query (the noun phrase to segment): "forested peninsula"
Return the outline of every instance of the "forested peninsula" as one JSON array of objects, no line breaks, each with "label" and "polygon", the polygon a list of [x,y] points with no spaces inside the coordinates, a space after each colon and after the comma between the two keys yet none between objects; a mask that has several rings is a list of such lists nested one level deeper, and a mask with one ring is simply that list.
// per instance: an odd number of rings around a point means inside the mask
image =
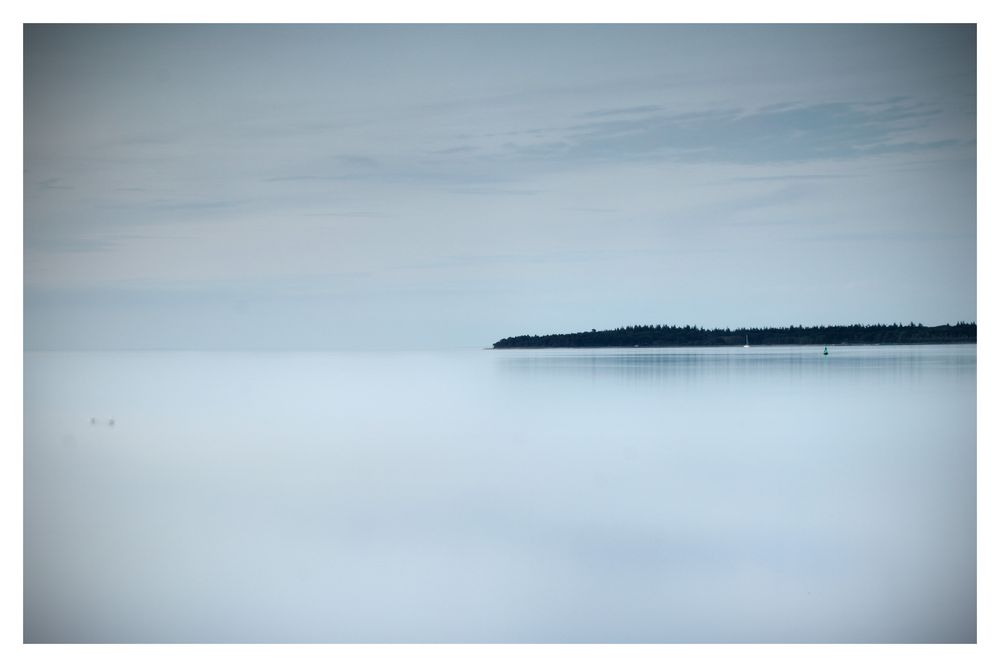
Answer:
[{"label": "forested peninsula", "polygon": [[960,322],[953,325],[925,326],[921,324],[893,324],[771,327],[727,329],[706,329],[696,326],[649,325],[629,326],[608,330],[546,335],[523,335],[505,338],[493,344],[493,349],[528,348],[662,347],[769,345],[837,345],[975,343],[977,334],[976,323]]}]

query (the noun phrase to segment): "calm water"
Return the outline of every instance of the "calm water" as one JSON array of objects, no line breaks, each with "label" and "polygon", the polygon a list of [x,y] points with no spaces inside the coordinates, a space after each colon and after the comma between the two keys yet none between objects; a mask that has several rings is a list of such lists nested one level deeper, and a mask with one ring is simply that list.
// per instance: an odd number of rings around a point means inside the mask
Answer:
[{"label": "calm water", "polygon": [[815,347],[567,351],[468,351],[444,353],[29,353],[25,355],[24,530],[25,641],[33,642],[970,642],[976,640],[976,347],[963,346],[837,347],[825,359]]}]

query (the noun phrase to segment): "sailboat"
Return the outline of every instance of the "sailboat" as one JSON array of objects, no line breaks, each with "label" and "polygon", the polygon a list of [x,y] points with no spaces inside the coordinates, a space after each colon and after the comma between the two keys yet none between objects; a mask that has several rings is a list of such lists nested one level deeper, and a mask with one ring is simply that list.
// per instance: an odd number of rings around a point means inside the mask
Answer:
[{"label": "sailboat", "polygon": [[746,342],[744,346],[742,347],[747,348],[751,347],[749,345],[748,335],[746,335]]}]

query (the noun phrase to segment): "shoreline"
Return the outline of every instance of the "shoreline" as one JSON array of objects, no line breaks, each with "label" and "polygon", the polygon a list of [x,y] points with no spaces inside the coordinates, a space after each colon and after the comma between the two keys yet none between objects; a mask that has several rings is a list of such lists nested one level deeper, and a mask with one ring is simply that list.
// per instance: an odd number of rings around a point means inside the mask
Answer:
[{"label": "shoreline", "polygon": [[859,347],[870,346],[874,347],[936,345],[976,345],[978,341],[931,341],[909,342],[872,343],[762,343],[745,347],[741,345],[715,345],[711,344],[693,345],[596,345],[560,346],[556,345],[522,346],[493,346],[482,349],[491,351],[510,350],[574,349],[619,349],[623,350],[640,349],[686,349],[719,348],[748,349],[766,347]]}]

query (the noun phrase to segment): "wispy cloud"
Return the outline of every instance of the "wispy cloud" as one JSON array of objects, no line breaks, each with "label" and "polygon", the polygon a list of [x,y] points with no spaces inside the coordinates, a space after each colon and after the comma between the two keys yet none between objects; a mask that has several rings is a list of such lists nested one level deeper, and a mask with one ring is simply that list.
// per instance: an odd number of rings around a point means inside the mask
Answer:
[{"label": "wispy cloud", "polygon": [[373,211],[348,211],[344,212],[309,212],[301,214],[304,217],[314,217],[353,218],[382,218],[389,217],[389,214]]},{"label": "wispy cloud", "polygon": [[169,211],[201,211],[235,208],[241,202],[229,200],[180,200],[162,199],[146,203],[145,206],[157,209]]},{"label": "wispy cloud", "polygon": [[631,107],[597,110],[582,113],[580,117],[593,118],[617,116],[649,113],[661,111],[662,107],[658,105],[643,105]]},{"label": "wispy cloud", "polygon": [[922,139],[919,132],[939,112],[932,107],[904,99],[896,98],[880,103],[835,102],[811,104],[779,103],[756,109],[726,108],[670,114],[655,106],[596,111],[585,114],[602,120],[541,131],[538,141],[524,140],[507,143],[507,156],[533,159],[566,161],[651,160],[718,162],[753,164],[830,159],[844,159],[936,149],[958,145],[959,139]]},{"label": "wispy cloud", "polygon": [[462,145],[442,149],[434,150],[430,152],[433,155],[452,155],[467,154],[475,152],[475,147],[468,145]]},{"label": "wispy cloud", "polygon": [[620,209],[604,207],[563,207],[563,210],[571,212],[598,213],[613,213],[620,212]]},{"label": "wispy cloud", "polygon": [[39,182],[38,184],[41,189],[46,190],[70,190],[75,189],[71,186],[63,184],[60,178],[49,178]]},{"label": "wispy cloud", "polygon": [[304,174],[302,175],[293,175],[269,177],[262,179],[263,182],[272,183],[303,181],[336,181],[345,180],[346,176],[328,176]]},{"label": "wispy cloud", "polygon": [[530,196],[539,194],[543,191],[536,189],[516,188],[483,187],[479,188],[458,188],[450,190],[452,193],[464,195],[490,195],[513,196]]}]

